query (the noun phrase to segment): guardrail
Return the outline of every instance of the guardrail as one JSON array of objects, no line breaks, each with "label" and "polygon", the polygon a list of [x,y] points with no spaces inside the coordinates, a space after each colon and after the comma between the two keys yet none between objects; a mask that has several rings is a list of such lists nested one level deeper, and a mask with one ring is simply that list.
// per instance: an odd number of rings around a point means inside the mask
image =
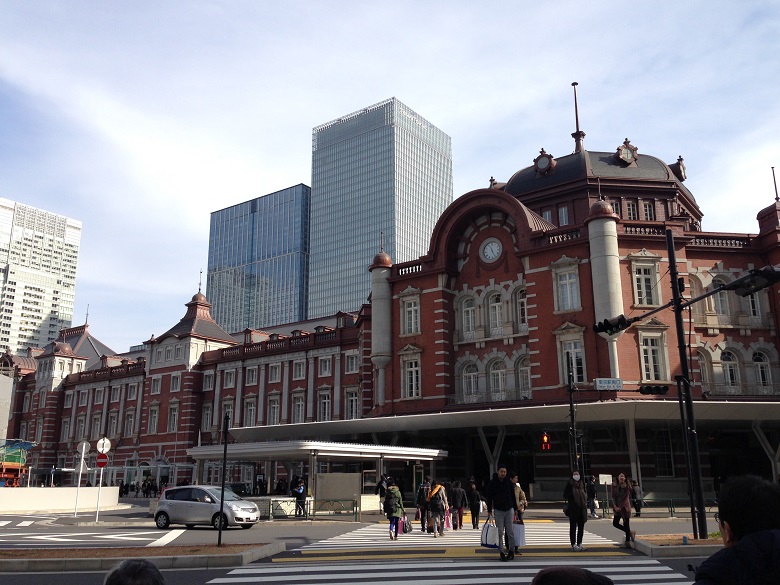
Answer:
[{"label": "guardrail", "polygon": [[360,510],[356,499],[347,499],[341,500],[331,499],[315,500],[311,498],[307,498],[303,505],[302,513],[298,510],[295,498],[289,497],[265,498],[259,499],[249,498],[258,505],[260,519],[272,520],[283,518],[292,518],[313,519],[324,516],[334,519],[341,519],[358,521]]},{"label": "guardrail", "polygon": [[[690,500],[682,498],[671,498],[665,499],[643,499],[640,514],[651,515],[657,515],[661,514],[665,516],[672,517],[686,516],[690,514]],[[599,499],[600,510],[604,518],[612,514],[611,502],[607,499]],[[714,499],[705,499],[705,509],[708,514],[714,514],[717,510],[717,501]]]}]

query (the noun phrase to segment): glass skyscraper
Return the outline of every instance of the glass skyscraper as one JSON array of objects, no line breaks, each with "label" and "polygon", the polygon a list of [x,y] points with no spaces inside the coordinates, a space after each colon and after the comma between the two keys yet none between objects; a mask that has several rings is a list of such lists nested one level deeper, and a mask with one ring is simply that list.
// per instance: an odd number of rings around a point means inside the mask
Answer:
[{"label": "glass skyscraper", "polygon": [[426,253],[434,225],[453,198],[451,138],[394,97],[313,129],[310,278],[309,285],[308,318],[317,318],[341,311],[356,311],[366,300],[370,291],[369,265],[380,248],[380,234],[385,233],[384,248],[396,263],[412,260]]},{"label": "glass skyscraper", "polygon": [[308,287],[309,224],[310,187],[300,184],[211,213],[207,279],[207,296],[212,306],[211,314],[217,323],[228,332],[237,333],[247,328],[256,329],[305,319]]},{"label": "glass skyscraper", "polygon": [[0,324],[0,350],[8,349],[23,356],[29,347],[43,347],[58,337],[60,330],[71,326],[75,300],[76,275],[82,228],[80,221],[5,199],[0,197],[0,282],[2,289],[0,296],[0,310],[2,317]]}]

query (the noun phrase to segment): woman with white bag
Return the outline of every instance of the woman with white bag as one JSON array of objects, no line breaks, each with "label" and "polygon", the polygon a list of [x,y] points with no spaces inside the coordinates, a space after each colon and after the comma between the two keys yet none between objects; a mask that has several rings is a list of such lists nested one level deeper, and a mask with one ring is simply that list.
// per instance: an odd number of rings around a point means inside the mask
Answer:
[{"label": "woman with white bag", "polygon": [[519,483],[519,478],[517,472],[510,472],[510,480],[514,486],[514,490],[517,506],[515,517],[512,528],[514,532],[515,549],[514,550],[516,555],[520,556],[519,548],[525,546],[525,528],[523,518],[523,513],[528,504],[526,496]]}]

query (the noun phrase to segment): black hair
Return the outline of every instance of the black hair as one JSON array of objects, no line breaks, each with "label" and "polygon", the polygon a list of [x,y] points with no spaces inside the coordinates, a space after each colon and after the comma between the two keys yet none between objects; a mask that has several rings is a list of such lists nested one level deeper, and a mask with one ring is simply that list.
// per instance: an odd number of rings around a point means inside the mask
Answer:
[{"label": "black hair", "polygon": [[386,480],[386,486],[389,487],[390,487],[396,484],[393,478],[391,477],[387,477]]},{"label": "black hair", "polygon": [[159,569],[151,562],[142,558],[128,559],[122,562],[111,570],[106,577],[103,585],[165,585],[165,581]]},{"label": "black hair", "polygon": [[503,463],[499,463],[496,468],[497,471],[503,468],[508,470],[507,465]]},{"label": "black hair", "polygon": [[718,503],[720,522],[728,522],[735,542],[747,535],[763,530],[780,529],[780,486],[755,475],[745,475],[731,478],[724,483],[721,488]]}]

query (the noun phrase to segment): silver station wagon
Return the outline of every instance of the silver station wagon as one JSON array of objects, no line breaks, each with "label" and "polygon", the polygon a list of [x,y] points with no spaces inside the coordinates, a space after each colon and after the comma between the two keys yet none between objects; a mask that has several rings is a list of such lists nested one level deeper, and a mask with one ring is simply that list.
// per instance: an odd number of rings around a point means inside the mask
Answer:
[{"label": "silver station wagon", "polygon": [[217,486],[196,486],[169,487],[161,494],[155,514],[155,523],[158,528],[165,529],[171,524],[183,524],[189,528],[196,525],[203,524],[210,525],[215,528],[231,526],[240,526],[247,529],[259,521],[259,511],[256,504],[242,499],[232,491],[226,487],[224,494],[225,498],[222,517],[220,517],[220,498],[221,488]]}]

